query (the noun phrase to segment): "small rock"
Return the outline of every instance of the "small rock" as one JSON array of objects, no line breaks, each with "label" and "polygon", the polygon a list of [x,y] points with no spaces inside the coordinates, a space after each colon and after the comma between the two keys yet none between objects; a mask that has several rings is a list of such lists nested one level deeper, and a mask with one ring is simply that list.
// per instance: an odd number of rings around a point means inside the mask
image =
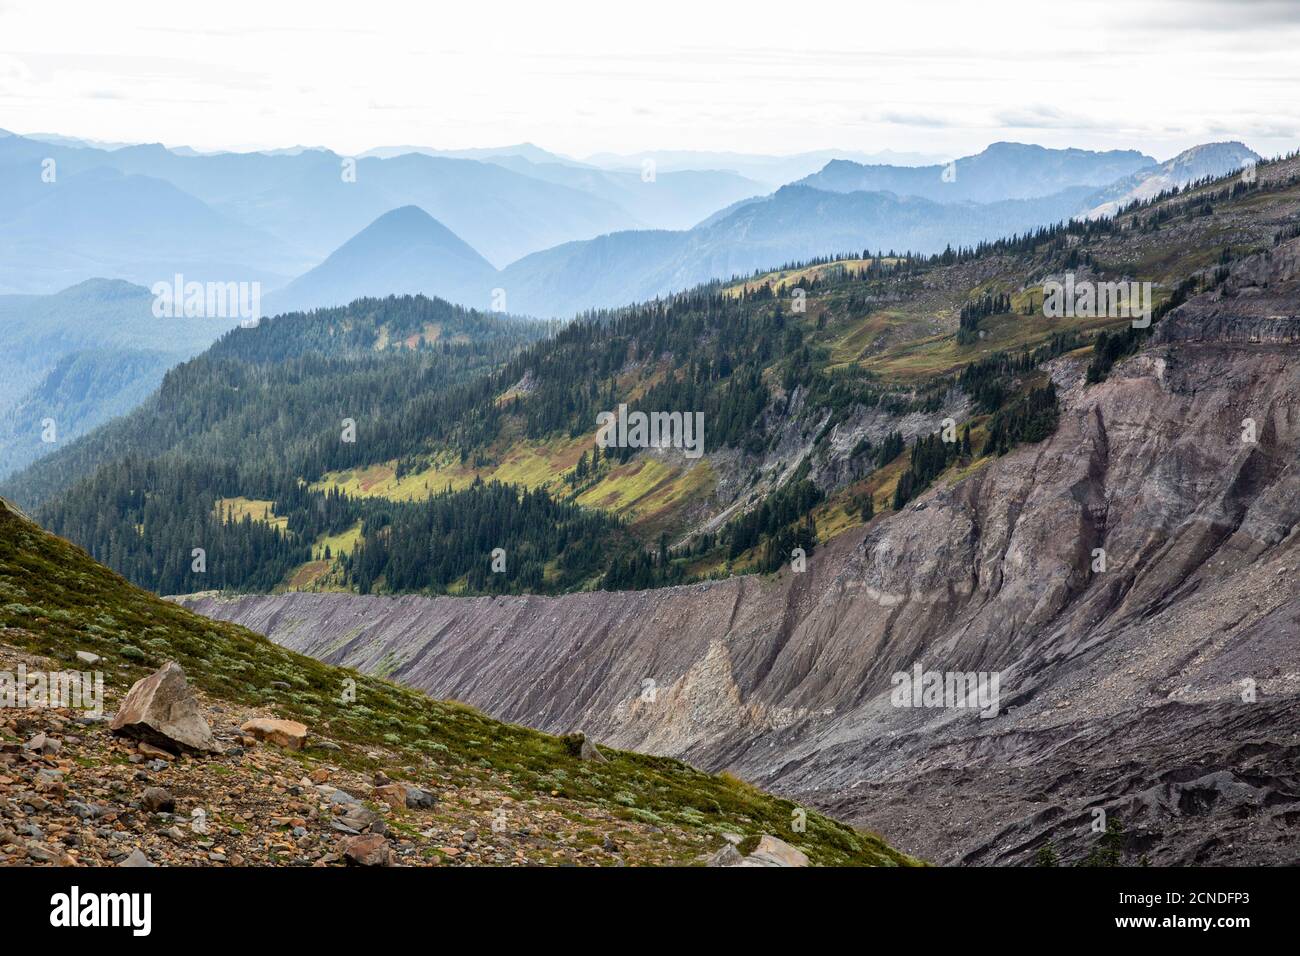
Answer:
[{"label": "small rock", "polygon": [[394,809],[423,809],[432,808],[435,804],[435,796],[430,792],[406,783],[399,782],[376,786],[374,792],[374,799],[386,803]]},{"label": "small rock", "polygon": [[77,817],[84,820],[91,820],[96,819],[104,815],[108,811],[104,807],[93,804],[88,804],[74,800],[68,802],[67,806],[73,813]]},{"label": "small rock", "polygon": [[79,661],[92,666],[99,663],[102,659],[99,655],[86,651],[76,651],[76,657]]},{"label": "small rock", "polygon": [[240,729],[257,739],[275,744],[287,749],[300,750],[305,746],[308,732],[308,728],[300,722],[270,718],[255,718],[244,723]]},{"label": "small rock", "polygon": [[128,855],[122,861],[117,864],[120,867],[146,867],[151,868],[157,866],[149,860],[142,851],[137,848]]},{"label": "small rock", "polygon": [[156,787],[148,787],[143,793],[141,799],[144,806],[153,812],[175,812],[175,798],[167,789]]},{"label": "small rock", "polygon": [[37,812],[42,812],[51,806],[49,801],[35,793],[25,791],[18,795],[19,803],[30,807]]},{"label": "small rock", "polygon": [[43,768],[37,772],[33,782],[38,792],[61,792],[65,789],[63,780],[64,776],[63,772],[55,769]]},{"label": "small rock", "polygon": [[29,858],[41,862],[46,862],[57,863],[61,858],[61,854],[40,844],[34,843],[27,846],[27,854]]},{"label": "small rock", "polygon": [[340,850],[347,863],[363,866],[385,866],[390,864],[391,856],[387,841],[380,835],[349,836],[340,841]]},{"label": "small rock", "polygon": [[609,762],[588,739],[583,731],[575,731],[562,738],[569,753],[580,760],[604,763]]},{"label": "small rock", "polygon": [[708,859],[706,866],[711,867],[718,867],[739,866],[743,864],[744,858],[733,844],[727,843]]},{"label": "small rock", "polygon": [[579,759],[586,761],[591,761],[599,763],[607,763],[608,761],[590,741],[584,739],[580,750]]},{"label": "small rock", "polygon": [[341,813],[333,819],[333,823],[336,828],[343,827],[348,828],[344,832],[352,831],[358,833],[369,828],[372,833],[381,831],[382,821],[378,815],[366,807],[358,803],[345,805]]}]

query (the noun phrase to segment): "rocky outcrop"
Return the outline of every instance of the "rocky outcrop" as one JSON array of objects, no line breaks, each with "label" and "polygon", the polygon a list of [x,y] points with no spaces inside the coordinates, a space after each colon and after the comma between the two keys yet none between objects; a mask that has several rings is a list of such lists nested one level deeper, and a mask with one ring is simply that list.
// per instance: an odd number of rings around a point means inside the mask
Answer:
[{"label": "rocky outcrop", "polygon": [[1166,344],[1183,342],[1288,345],[1300,345],[1300,303],[1294,293],[1294,286],[1300,278],[1300,240],[1292,240],[1264,253],[1239,262],[1215,291],[1201,299],[1194,308],[1178,310],[1156,328],[1155,341]]},{"label": "rocky outcrop", "polygon": [[[467,701],[498,717],[558,732],[578,725],[612,746],[675,754],[709,769],[729,768],[754,782],[866,825],[902,848],[938,862],[1023,863],[1049,841],[1070,860],[1094,845],[1097,809],[1123,822],[1132,854],[1157,863],[1291,863],[1300,811],[1300,657],[1300,353],[1285,328],[1257,325],[1262,314],[1294,316],[1299,294],[1290,245],[1242,272],[1237,295],[1197,299],[1169,316],[1151,345],[1092,387],[1083,383],[1083,363],[1066,357],[1051,367],[1064,405],[1058,432],[1044,442],[1019,449],[822,548],[809,559],[807,570],[645,592],[458,599],[301,594],[186,600],[194,610],[240,623],[329,662],[385,673],[433,694]],[[998,677],[996,708],[911,706],[893,695],[895,676],[919,666],[926,672]],[[1248,299],[1258,304],[1237,317],[1261,334],[1238,335],[1230,310]]]}]

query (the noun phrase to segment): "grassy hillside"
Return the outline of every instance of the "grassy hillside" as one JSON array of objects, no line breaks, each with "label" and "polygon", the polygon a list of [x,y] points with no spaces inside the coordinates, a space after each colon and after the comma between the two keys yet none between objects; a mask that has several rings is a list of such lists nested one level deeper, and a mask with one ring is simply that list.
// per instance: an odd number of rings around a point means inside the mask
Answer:
[{"label": "grassy hillside", "polygon": [[[645,843],[642,858],[630,850],[626,862],[696,863],[700,854],[723,845],[721,833],[773,834],[804,850],[815,863],[843,865],[907,865],[912,861],[870,836],[809,811],[806,832],[791,832],[796,807],[729,777],[707,775],[675,760],[605,749],[608,764],[579,761],[562,739],[495,721],[464,705],[429,698],[386,681],[326,665],[288,651],[245,629],[202,618],[134,587],[72,545],[45,532],[0,502],[0,648],[41,655],[67,669],[86,669],[75,657],[79,649],[101,655],[108,696],[116,700],[138,679],[168,660],[177,660],[207,701],[303,721],[317,737],[336,742],[343,750],[307,750],[295,755],[300,775],[327,764],[353,774],[386,770],[392,777],[435,788],[495,792],[527,807],[532,799],[570,814],[599,813],[584,826],[603,829],[619,840]],[[420,820],[397,817],[418,843]],[[342,692],[354,680],[355,700],[347,703]],[[466,818],[490,810],[473,805]],[[435,851],[424,860],[436,862],[446,856]]]}]

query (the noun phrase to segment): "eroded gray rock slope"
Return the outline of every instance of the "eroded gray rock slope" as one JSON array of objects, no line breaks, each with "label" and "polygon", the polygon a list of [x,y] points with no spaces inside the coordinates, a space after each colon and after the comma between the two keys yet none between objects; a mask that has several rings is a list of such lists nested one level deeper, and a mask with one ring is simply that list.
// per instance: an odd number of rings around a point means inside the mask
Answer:
[{"label": "eroded gray rock slope", "polygon": [[[942,863],[1024,864],[1049,838],[1066,861],[1083,856],[1093,844],[1095,807],[1123,821],[1133,858],[1145,853],[1152,863],[1293,863],[1300,859],[1300,337],[1295,249],[1238,268],[1222,293],[1186,305],[1164,321],[1151,345],[1115,369],[1105,383],[1084,388],[1082,364],[1066,357],[1052,369],[1065,406],[1058,433],[1039,445],[1024,447],[817,551],[806,571],[646,592],[468,599],[297,594],[181,599],[200,612],[246,625],[294,649],[468,702],[498,717],[558,732],[578,726],[610,745],[678,755],[709,769],[724,768],[875,830],[905,850]],[[890,706],[891,676],[919,661],[926,670],[1000,672],[1001,712],[986,720],[970,709],[909,709]],[[1257,443],[1241,440],[1246,418],[1255,421]],[[1096,548],[1106,551],[1107,571],[1092,571]]]}]

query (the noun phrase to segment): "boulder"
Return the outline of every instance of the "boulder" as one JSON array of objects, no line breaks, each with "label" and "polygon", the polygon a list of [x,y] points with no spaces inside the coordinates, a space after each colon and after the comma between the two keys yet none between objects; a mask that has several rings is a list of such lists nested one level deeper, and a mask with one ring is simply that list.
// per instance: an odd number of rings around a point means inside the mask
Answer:
[{"label": "boulder", "polygon": [[406,806],[410,809],[428,809],[434,807],[436,799],[433,793],[418,787],[407,785],[406,790]]},{"label": "boulder", "polygon": [[76,651],[76,658],[83,663],[92,666],[99,663],[101,659],[99,655],[86,651]]},{"label": "boulder", "polygon": [[133,738],[174,753],[184,750],[199,753],[210,753],[218,750],[209,725],[202,715],[196,695],[187,683],[183,670],[177,662],[169,661],[153,674],[136,682],[122,702],[110,726],[113,733]]},{"label": "boulder", "polygon": [[288,749],[302,750],[306,744],[308,728],[300,722],[271,718],[254,718],[241,725],[240,730],[261,741],[269,742]]}]

